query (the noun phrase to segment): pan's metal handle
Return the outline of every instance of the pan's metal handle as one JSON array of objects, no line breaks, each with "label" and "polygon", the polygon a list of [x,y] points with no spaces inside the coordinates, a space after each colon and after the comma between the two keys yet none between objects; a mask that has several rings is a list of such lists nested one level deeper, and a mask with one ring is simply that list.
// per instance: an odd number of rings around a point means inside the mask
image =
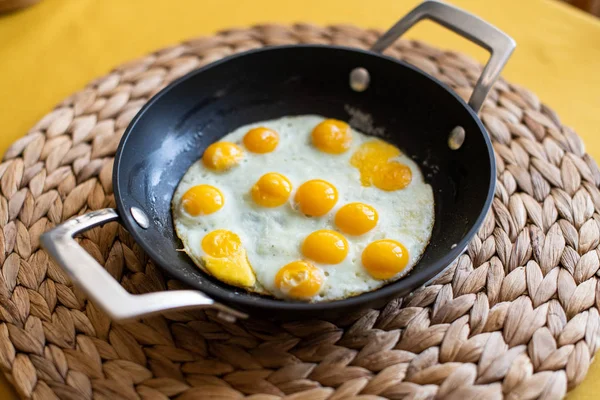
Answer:
[{"label": "pan's metal handle", "polygon": [[480,110],[487,95],[517,45],[512,38],[490,24],[471,14],[453,6],[437,1],[429,0],[423,2],[401,19],[391,28],[372,46],[371,50],[375,52],[382,52],[416,23],[424,19],[430,19],[451,30],[469,40],[481,46],[490,52],[491,56],[477,82],[468,104],[477,114]]},{"label": "pan's metal handle", "polygon": [[89,254],[73,239],[74,235],[103,224],[119,220],[119,216],[116,210],[108,208],[88,213],[67,221],[42,235],[41,240],[41,245],[48,253],[67,273],[74,282],[102,309],[115,320],[130,320],[163,312],[198,307],[209,307],[219,310],[219,316],[229,321],[233,321],[237,318],[247,318],[247,315],[216,302],[199,291],[189,290],[181,290],[149,293],[140,295],[133,295],[129,293]]}]

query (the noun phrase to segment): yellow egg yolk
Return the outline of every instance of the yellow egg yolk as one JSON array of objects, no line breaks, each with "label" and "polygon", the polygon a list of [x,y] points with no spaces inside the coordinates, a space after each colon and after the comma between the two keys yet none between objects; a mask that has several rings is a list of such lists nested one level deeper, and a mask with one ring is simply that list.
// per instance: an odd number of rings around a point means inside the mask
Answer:
[{"label": "yellow egg yolk", "polygon": [[203,164],[208,168],[217,171],[225,171],[237,165],[243,158],[243,150],[236,144],[229,142],[217,142],[210,145],[205,151],[202,158]]},{"label": "yellow egg yolk", "polygon": [[390,279],[403,270],[407,266],[409,257],[407,249],[400,243],[396,241],[388,239],[383,239],[371,243],[363,250],[362,257],[362,263],[366,270],[373,278],[381,280]]},{"label": "yellow egg yolk", "polygon": [[263,127],[260,127],[249,130],[246,134],[243,139],[244,146],[251,152],[256,153],[268,153],[274,151],[278,144],[279,140],[279,136],[277,132],[271,129]]},{"label": "yellow egg yolk", "polygon": [[322,216],[329,212],[334,206],[338,199],[337,189],[333,185],[326,181],[322,180],[311,180],[302,184],[298,189],[295,195],[294,201],[298,206],[300,211],[304,214],[310,216]]},{"label": "yellow egg yolk", "polygon": [[324,152],[332,154],[340,154],[346,151],[350,148],[352,141],[352,133],[349,125],[341,121],[333,119],[327,119],[318,124],[313,130],[311,135],[313,145],[318,149]]},{"label": "yellow egg yolk", "polygon": [[225,283],[240,287],[252,287],[256,282],[254,272],[247,258],[246,252],[238,235],[228,230],[220,229],[208,233],[202,240],[201,244],[202,248],[206,254],[202,257],[204,266],[212,276]]},{"label": "yellow egg yolk", "polygon": [[330,230],[319,230],[312,233],[306,237],[302,245],[302,252],[304,256],[315,261],[316,262],[326,264],[338,264],[344,260],[348,253],[348,243],[345,237],[340,233]]},{"label": "yellow egg yolk", "polygon": [[308,262],[304,261],[294,261],[281,268],[276,275],[275,280],[275,285],[285,294],[296,299],[309,299],[318,293],[323,283],[323,278],[321,273],[315,266]]},{"label": "yellow egg yolk", "polygon": [[251,190],[251,195],[254,202],[259,205],[271,208],[283,205],[288,199],[292,190],[292,183],[283,175],[278,173],[272,172],[264,175],[254,184]]},{"label": "yellow egg yolk", "polygon": [[224,203],[224,197],[220,190],[215,187],[208,185],[196,185],[187,190],[183,196],[181,202],[184,209],[187,213],[193,216],[206,215],[214,213],[223,207]]},{"label": "yellow egg yolk", "polygon": [[374,207],[363,203],[356,202],[347,204],[340,208],[335,215],[335,224],[344,233],[352,235],[361,235],[373,229],[376,225],[378,221],[378,215]]},{"label": "yellow egg yolk", "polygon": [[387,191],[393,191],[405,188],[412,181],[412,173],[410,169],[407,165],[393,161],[392,162],[388,162],[379,166],[373,177],[373,184],[378,188]]},{"label": "yellow egg yolk", "polygon": [[390,191],[402,189],[409,185],[412,179],[412,173],[409,167],[397,161],[391,161],[391,159],[398,157],[401,153],[399,149],[392,145],[380,140],[375,140],[364,143],[360,147],[351,157],[350,163],[359,170],[361,178],[361,184],[366,187],[373,186],[386,191]]}]

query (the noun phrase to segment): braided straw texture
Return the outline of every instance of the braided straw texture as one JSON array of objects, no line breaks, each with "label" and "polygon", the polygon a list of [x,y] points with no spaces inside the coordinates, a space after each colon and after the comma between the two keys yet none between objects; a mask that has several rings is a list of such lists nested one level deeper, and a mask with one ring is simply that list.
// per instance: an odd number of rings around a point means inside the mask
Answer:
[{"label": "braided straw texture", "polygon": [[[379,310],[369,310],[335,322],[314,321],[278,324],[252,319],[232,324],[219,320],[212,311],[177,312],[128,324],[114,324],[81,293],[39,247],[39,234],[64,220],[87,211],[115,205],[111,183],[112,159],[123,131],[143,104],[172,80],[192,70],[233,53],[267,45],[298,43],[330,43],[368,48],[380,32],[347,26],[319,27],[303,24],[288,27],[270,25],[223,32],[169,48],[122,66],[61,103],[7,151],[0,166],[0,367],[24,399],[164,399],[172,396],[181,399],[292,399],[296,400],[383,399],[560,398],[583,380],[600,340],[600,287],[598,283],[600,226],[600,172],[574,131],[561,125],[557,115],[529,91],[499,80],[480,114],[493,139],[497,158],[498,186],[491,212],[466,252],[432,284]],[[114,223],[87,232],[80,242],[130,292],[139,293],[182,287],[177,281],[167,281],[122,227]],[[482,67],[463,55],[437,50],[419,42],[400,40],[387,53],[415,65],[453,87],[466,99]]]}]

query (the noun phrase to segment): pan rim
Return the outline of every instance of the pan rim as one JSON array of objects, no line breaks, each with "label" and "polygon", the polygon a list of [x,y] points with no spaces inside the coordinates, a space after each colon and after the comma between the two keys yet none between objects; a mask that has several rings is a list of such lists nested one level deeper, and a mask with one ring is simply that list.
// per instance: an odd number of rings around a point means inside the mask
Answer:
[{"label": "pan rim", "polygon": [[314,48],[339,50],[359,53],[367,56],[383,58],[424,77],[432,81],[448,93],[465,108],[481,132],[488,152],[490,171],[489,186],[484,204],[475,222],[459,242],[442,257],[417,273],[410,273],[405,277],[382,287],[376,290],[341,300],[315,303],[294,302],[264,297],[237,296],[233,289],[228,296],[209,287],[199,290],[194,287],[192,279],[186,273],[166,269],[157,261],[156,265],[171,275],[205,294],[214,300],[240,309],[257,308],[268,310],[307,312],[311,311],[324,313],[338,309],[356,307],[383,299],[404,296],[428,283],[445,270],[464,252],[471,240],[478,231],[491,207],[496,187],[496,163],[491,139],[480,118],[462,98],[448,86],[436,78],[401,60],[385,55],[366,50],[344,46],[315,44],[300,44],[263,47],[232,55],[199,68],[175,80],[150,99],[140,110],[131,121],[123,134],[115,155],[112,175],[114,196],[120,220],[136,241],[153,261],[158,259],[153,247],[143,236],[128,212],[121,193],[126,191],[121,189],[119,175],[121,161],[127,141],[137,124],[152,107],[158,101],[176,87],[197,75],[228,62],[253,54],[301,48],[306,49]]}]

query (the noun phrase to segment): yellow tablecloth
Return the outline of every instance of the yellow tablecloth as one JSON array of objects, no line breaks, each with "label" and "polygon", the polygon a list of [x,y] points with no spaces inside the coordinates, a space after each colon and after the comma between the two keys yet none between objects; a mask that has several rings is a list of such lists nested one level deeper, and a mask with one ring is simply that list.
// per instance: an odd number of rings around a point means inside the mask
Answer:
[{"label": "yellow tablecloth", "polygon": [[[224,28],[266,22],[288,23],[307,20],[318,24],[351,23],[363,27],[386,28],[419,2],[415,0],[306,0],[300,1],[250,0],[43,0],[40,4],[24,11],[0,17],[0,154],[58,102],[97,76],[107,73],[111,67],[161,47],[192,37],[211,33]],[[530,88],[547,104],[556,110],[563,122],[573,127],[583,138],[589,153],[600,161],[600,21],[553,0],[455,0],[451,2],[484,18],[508,33],[516,40],[518,47],[504,74],[510,81]],[[470,54],[483,61],[487,54],[468,42],[428,22],[424,22],[408,34],[444,48],[453,48]],[[600,391],[600,363],[595,362],[584,383],[569,395],[569,399],[595,399]],[[16,398],[8,384],[0,381],[0,399]]]}]

